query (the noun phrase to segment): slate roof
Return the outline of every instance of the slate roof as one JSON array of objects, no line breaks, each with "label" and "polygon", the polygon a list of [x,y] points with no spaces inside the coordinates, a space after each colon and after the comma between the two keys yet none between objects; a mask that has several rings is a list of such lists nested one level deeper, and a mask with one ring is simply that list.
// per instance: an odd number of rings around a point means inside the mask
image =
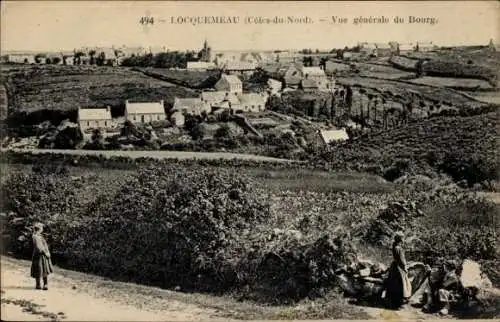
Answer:
[{"label": "slate roof", "polygon": [[242,94],[238,95],[238,98],[242,106],[243,105],[265,105],[268,96],[256,93],[244,93],[246,94]]},{"label": "slate roof", "polygon": [[202,92],[201,96],[202,100],[212,105],[221,103],[222,101],[226,100],[230,102],[232,103],[230,104],[239,104],[239,100],[237,96],[232,93],[230,93],[226,96],[227,93],[224,91],[208,91],[206,92]]},{"label": "slate roof", "polygon": [[305,89],[306,88],[318,88],[317,82],[311,79],[304,79],[302,80],[301,81],[301,87]]},{"label": "slate roof", "polygon": [[214,68],[216,64],[208,62],[192,61],[194,62],[187,62],[187,69],[207,69]]},{"label": "slate roof", "polygon": [[139,102],[133,103],[127,102],[126,105],[126,112],[129,114],[164,114],[165,112],[162,102]]},{"label": "slate roof", "polygon": [[324,70],[319,67],[302,67],[301,69],[301,73],[302,71],[304,78],[306,74],[310,76],[326,76]]},{"label": "slate roof", "polygon": [[105,108],[83,108],[85,109],[79,108],[78,113],[79,120],[110,120],[112,119],[111,114],[111,112]]},{"label": "slate roof", "polygon": [[205,109],[207,107],[206,103],[201,100],[201,98],[175,98],[175,100],[174,105],[172,111],[176,111],[184,109],[200,111]]},{"label": "slate roof", "polygon": [[241,80],[235,75],[232,75],[222,74],[221,79],[225,79],[226,80],[231,84],[242,84]]},{"label": "slate roof", "polygon": [[242,61],[229,61],[225,63],[224,67],[226,70],[230,70],[243,71],[253,70],[256,68],[256,64],[254,63]]},{"label": "slate roof", "polygon": [[339,130],[320,130],[319,134],[321,138],[324,142],[326,144],[328,144],[334,141],[339,141],[346,140],[349,138],[347,133],[345,129],[341,129]]}]

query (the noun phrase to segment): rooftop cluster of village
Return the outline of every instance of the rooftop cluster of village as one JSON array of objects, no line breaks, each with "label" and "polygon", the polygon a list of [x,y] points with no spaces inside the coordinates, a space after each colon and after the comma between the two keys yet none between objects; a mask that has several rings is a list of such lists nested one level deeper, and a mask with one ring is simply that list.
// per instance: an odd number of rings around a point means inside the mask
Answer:
[{"label": "rooftop cluster of village", "polygon": [[[426,43],[402,44],[395,42],[385,44],[369,43],[358,43],[357,47],[334,50],[326,54],[312,51],[278,51],[258,52],[230,51],[216,52],[215,53],[206,40],[194,60],[185,62],[185,66],[170,68],[190,73],[216,71],[220,77],[212,88],[206,88],[196,97],[175,97],[173,104],[167,110],[163,100],[152,102],[133,102],[135,97],[130,97],[124,102],[125,108],[124,116],[113,118],[110,108],[99,108],[81,107],[78,111],[78,123],[83,132],[88,132],[98,128],[107,130],[117,128],[127,121],[138,124],[147,124],[152,122],[169,120],[172,125],[178,127],[184,126],[186,117],[190,115],[200,116],[212,115],[216,118],[222,114],[257,113],[265,110],[269,98],[287,91],[301,90],[305,92],[334,92],[338,89],[333,76],[338,66],[338,61],[357,61],[369,57],[391,56],[395,54],[431,51],[437,48],[436,44]],[[79,65],[120,66],[127,58],[169,52],[164,48],[123,47],[113,48],[86,48],[76,49],[72,52],[63,52],[56,54],[10,54],[1,57],[4,63],[33,64]],[[250,77],[258,70],[268,75],[267,87],[257,91],[247,92],[243,91],[243,79]],[[331,135],[346,137],[345,132],[332,132]]]}]

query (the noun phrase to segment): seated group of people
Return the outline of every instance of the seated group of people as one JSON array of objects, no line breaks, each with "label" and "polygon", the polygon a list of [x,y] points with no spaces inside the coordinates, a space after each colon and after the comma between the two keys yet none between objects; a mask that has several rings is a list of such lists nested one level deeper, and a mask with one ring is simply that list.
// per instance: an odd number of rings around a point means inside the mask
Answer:
[{"label": "seated group of people", "polygon": [[[457,273],[458,263],[452,260],[448,260],[442,266],[437,269],[431,270],[429,277],[429,286],[425,291],[423,295],[423,310],[429,312],[434,311],[438,311],[442,314],[448,314],[450,307],[450,302],[457,300],[456,296],[464,291]],[[412,290],[412,285],[408,276],[407,264],[403,247],[403,234],[397,234],[394,239],[392,250],[393,254],[393,261],[389,269],[387,278],[384,284],[384,291],[382,296],[389,308],[398,309],[408,302],[413,293]]]}]

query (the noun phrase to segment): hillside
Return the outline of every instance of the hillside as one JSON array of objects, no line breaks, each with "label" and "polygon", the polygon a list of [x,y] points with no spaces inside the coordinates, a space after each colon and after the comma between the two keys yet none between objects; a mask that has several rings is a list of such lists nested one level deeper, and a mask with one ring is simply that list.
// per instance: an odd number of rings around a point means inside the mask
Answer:
[{"label": "hillside", "polygon": [[496,84],[498,80],[498,72],[500,69],[500,53],[497,52],[487,47],[481,48],[465,48],[455,47],[457,48],[443,49],[433,52],[412,52],[404,55],[391,57],[390,63],[395,67],[408,71],[417,71],[417,62],[420,60],[426,60],[422,67],[424,72],[430,76],[455,77],[481,79]]},{"label": "hillside", "polygon": [[123,113],[124,102],[128,99],[132,101],[157,101],[164,100],[167,107],[172,104],[175,96],[182,97],[195,96],[194,92],[184,88],[177,87],[172,84],[145,76],[141,73],[122,68],[117,68],[82,66],[23,66],[15,68],[2,68],[2,77],[6,85],[9,101],[9,114],[17,113],[38,114],[48,111],[52,113],[68,114],[68,112],[75,111],[80,107],[100,107],[111,106],[113,115]]},{"label": "hillside", "polygon": [[314,157],[314,163],[331,168],[345,168],[357,170],[366,170],[382,174],[388,179],[396,177],[404,172],[414,172],[426,174],[431,174],[437,171],[449,173],[457,180],[466,180],[471,184],[489,179],[498,178],[495,170],[499,166],[496,149],[497,128],[498,116],[495,112],[481,115],[466,117],[437,117],[409,124],[407,127],[394,129],[361,137],[352,141],[334,144],[331,151],[324,152]]}]

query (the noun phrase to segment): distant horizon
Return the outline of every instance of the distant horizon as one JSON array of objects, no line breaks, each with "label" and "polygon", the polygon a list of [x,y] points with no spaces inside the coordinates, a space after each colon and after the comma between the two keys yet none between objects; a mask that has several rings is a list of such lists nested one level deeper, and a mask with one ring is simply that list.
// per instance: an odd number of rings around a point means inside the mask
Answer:
[{"label": "distant horizon", "polygon": [[[0,49],[0,54],[4,55],[7,54],[26,54],[49,53],[70,52],[81,49],[88,48],[108,48],[106,49],[115,48],[135,48],[140,47],[147,50],[150,46],[153,49],[158,49],[163,46],[151,46],[127,45],[123,45],[100,46],[85,45],[74,48],[70,48],[47,50],[39,50],[35,49],[23,50],[16,50],[16,49],[4,51]],[[329,48],[289,48],[259,49],[217,49],[212,47],[212,52],[271,52],[280,51],[284,52],[288,51],[297,52],[307,49],[311,49],[314,51],[317,49],[321,52],[330,51],[334,49],[342,49],[346,46],[350,48],[355,47],[353,45],[342,46]],[[432,43],[438,47],[467,47],[488,46],[489,42],[485,43],[465,43],[446,45],[442,45],[434,42]],[[175,49],[166,47],[166,50],[183,52],[188,51],[198,51],[202,49],[203,45],[202,43],[198,48]],[[368,42],[367,43],[387,44],[390,42]],[[407,42],[402,42],[394,41],[400,44],[410,44]],[[411,44],[415,44],[419,41],[416,41]],[[418,42],[421,43],[429,43],[427,42]],[[364,41],[360,41],[361,44]]]},{"label": "distant horizon", "polygon": [[[228,2],[224,1],[199,2],[195,1],[180,2],[176,1],[46,1],[39,2],[6,0],[1,2],[1,52],[48,52],[71,51],[76,48],[87,47],[136,46],[160,48],[164,46],[173,51],[200,50],[206,38],[214,51],[253,51],[300,50],[306,48],[326,50],[355,46],[358,42],[385,43],[396,41],[400,43],[433,42],[439,46],[468,46],[487,45],[490,39],[498,43],[500,26],[498,16],[500,3],[496,1],[402,1],[379,2],[371,1],[325,1],[293,2],[247,1]],[[272,19],[282,17],[310,18],[311,23],[250,23],[245,19]],[[396,16],[408,19],[409,15],[425,19],[435,19],[435,23],[396,23]],[[367,17],[375,19],[382,17],[387,18],[387,23],[354,23],[354,19]],[[204,23],[203,18],[238,18],[238,22],[231,23],[215,22]],[[202,19],[200,23],[196,22],[177,23],[177,18]],[[334,16],[347,18],[349,23],[341,24],[331,21]],[[155,24],[140,23],[144,17],[154,17]]]}]

